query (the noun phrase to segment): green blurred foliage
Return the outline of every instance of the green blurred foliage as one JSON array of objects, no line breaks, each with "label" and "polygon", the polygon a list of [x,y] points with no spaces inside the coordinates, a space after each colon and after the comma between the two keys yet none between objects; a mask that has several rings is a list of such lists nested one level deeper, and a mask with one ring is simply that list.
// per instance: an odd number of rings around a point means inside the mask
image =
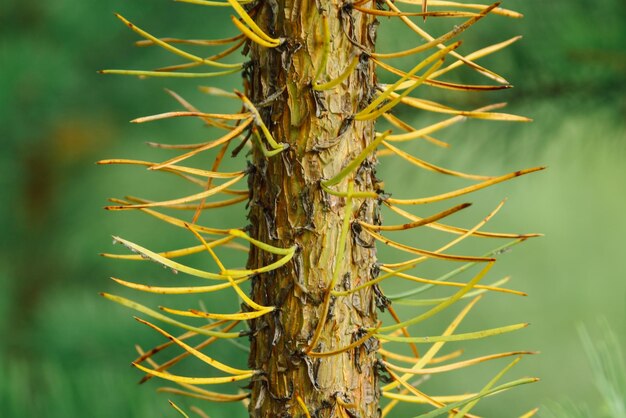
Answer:
[{"label": "green blurred foliage", "polygon": [[[111,250],[109,235],[116,234],[159,248],[174,248],[194,241],[171,235],[168,228],[136,214],[103,213],[106,197],[133,194],[150,197],[172,196],[165,188],[174,182],[133,169],[94,166],[93,161],[108,157],[163,158],[164,154],[144,147],[144,140],[200,142],[208,133],[196,123],[186,121],[130,126],[128,119],[179,107],[160,89],[172,88],[206,111],[224,106],[198,93],[194,81],[142,80],[95,74],[101,68],[145,68],[178,62],[155,48],[132,48],[136,36],[111,15],[117,11],[161,36],[216,38],[236,33],[227,21],[228,11],[210,11],[194,6],[151,0],[84,2],[73,0],[4,0],[0,10],[0,227],[0,417],[175,417],[163,395],[154,395],[155,381],[138,389],[134,383],[140,374],[124,365],[134,359],[133,341],[148,347],[159,339],[131,319],[131,313],[99,298],[96,292],[117,289],[106,278],[113,275],[132,280],[166,276],[155,267],[103,260],[95,254]],[[532,327],[515,334],[466,345],[468,355],[516,349],[539,349],[543,355],[525,359],[515,373],[541,376],[543,382],[482,402],[484,416],[512,416],[533,406],[568,398],[593,405],[599,400],[574,325],[604,314],[624,347],[626,343],[626,263],[623,252],[626,229],[626,117],[626,4],[621,0],[594,2],[578,0],[508,0],[504,5],[527,15],[522,22],[492,16],[466,33],[463,52],[523,34],[523,40],[484,63],[507,77],[518,88],[497,94],[452,95],[423,91],[456,106],[468,106],[502,100],[513,102],[512,111],[535,118],[533,125],[514,125],[471,121],[441,134],[454,148],[445,152],[420,143],[412,150],[436,164],[490,175],[532,165],[548,165],[550,170],[489,189],[471,198],[476,207],[456,220],[458,225],[476,223],[506,195],[510,198],[503,212],[494,219],[490,230],[541,231],[547,236],[516,248],[512,256],[504,255],[492,276],[513,274],[513,287],[530,292],[529,298],[488,295],[464,326],[465,331],[530,320]],[[383,158],[379,174],[390,185],[407,181],[422,194],[447,190],[460,184],[417,172],[402,163],[387,164]],[[495,369],[484,368],[443,381],[434,378],[426,384],[437,393],[479,390]],[[380,50],[395,50],[407,46],[396,25],[381,25]],[[245,416],[232,407],[205,406],[211,417]],[[237,212],[223,211],[221,222],[235,226],[244,220],[244,208]],[[244,365],[245,355],[225,345],[223,361]],[[424,332],[437,333],[454,311],[425,326]],[[441,236],[416,235],[415,242],[430,248]],[[400,115],[419,126],[422,116],[405,112]],[[464,249],[475,254],[487,248],[482,241]],[[427,29],[443,30],[442,22],[427,21]],[[456,79],[474,80],[472,72],[460,71]],[[225,87],[237,85],[236,76],[220,82]],[[437,265],[419,272],[425,276],[437,273]],[[226,255],[229,264],[243,263]]]}]

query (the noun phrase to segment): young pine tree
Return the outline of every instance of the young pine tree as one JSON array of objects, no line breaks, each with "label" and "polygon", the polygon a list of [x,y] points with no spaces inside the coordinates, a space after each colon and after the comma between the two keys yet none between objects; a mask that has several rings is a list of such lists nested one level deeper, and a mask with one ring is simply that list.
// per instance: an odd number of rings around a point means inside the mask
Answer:
[{"label": "young pine tree", "polygon": [[[118,283],[133,289],[166,295],[204,293],[207,302],[225,292],[236,292],[242,303],[230,313],[162,308],[163,313],[120,296],[103,295],[157,322],[137,318],[169,341],[141,355],[133,364],[146,373],[144,380],[157,376],[180,385],[164,391],[211,401],[244,402],[251,417],[376,417],[390,415],[398,402],[414,403],[420,416],[465,416],[484,396],[536,380],[529,377],[501,384],[497,380],[527,352],[508,352],[461,360],[459,351],[445,352],[445,343],[492,336],[525,327],[520,324],[462,334],[453,332],[484,292],[524,293],[504,288],[505,279],[488,285],[479,284],[501,251],[537,234],[511,234],[478,231],[503,204],[470,230],[438,222],[470,205],[462,202],[434,215],[422,205],[449,199],[537,170],[533,168],[495,177],[467,174],[437,166],[410,154],[404,144],[423,140],[434,146],[448,146],[431,135],[468,117],[492,120],[527,121],[522,117],[494,112],[501,104],[466,111],[417,97],[417,88],[469,91],[497,90],[510,87],[504,78],[476,63],[477,59],[510,45],[517,37],[461,56],[458,38],[467,28],[491,14],[514,18],[520,14],[492,5],[481,5],[439,1],[397,0],[407,11],[390,1],[270,0],[216,2],[203,0],[180,0],[206,7],[208,20],[213,6],[232,7],[232,22],[241,34],[222,40],[186,40],[156,37],[117,16],[150,45],[160,46],[189,62],[153,71],[104,70],[108,73],[169,77],[211,77],[241,71],[244,88],[229,93],[216,87],[204,88],[206,94],[224,96],[240,103],[241,110],[235,114],[205,113],[171,92],[185,110],[139,118],[135,122],[192,116],[226,133],[206,143],[181,145],[152,144],[173,151],[175,156],[161,162],[106,160],[102,164],[134,164],[172,173],[199,186],[198,193],[158,202],[136,198],[114,199],[110,210],[138,210],[176,226],[198,241],[196,246],[159,253],[118,237],[114,238],[137,254],[111,257],[153,261],[185,275],[211,281],[208,285],[156,287],[115,279]],[[469,180],[470,186],[429,197],[403,197],[411,187],[385,186],[376,176],[377,154],[424,169]],[[422,377],[505,357],[515,359],[478,392],[432,398],[419,387]],[[378,18],[387,24],[406,25],[415,36],[409,49],[394,52],[376,50]],[[447,244],[434,250],[415,248],[387,236],[424,227],[433,228],[451,237]],[[247,202],[248,224],[238,229],[223,229],[218,225],[205,225],[204,212]],[[223,364],[214,343],[224,339],[249,341],[248,369]],[[439,336],[423,336],[419,324],[459,301],[466,305]],[[478,256],[456,254],[447,250],[470,236],[505,241],[490,253]],[[439,122],[415,128],[395,115],[398,108],[413,108],[440,114]],[[174,366],[182,361],[194,360],[219,370],[219,377],[181,376]],[[451,272],[437,279],[422,279],[411,272],[425,261],[451,263]],[[459,84],[446,80],[444,75],[458,67],[467,67],[487,78],[487,84]],[[461,21],[448,32],[434,38],[423,29],[423,21],[437,17]],[[226,267],[217,253],[229,249],[248,251],[246,268]],[[218,268],[207,272],[177,261],[179,257],[204,252]],[[400,263],[386,263],[377,258],[376,245],[387,245],[408,256]],[[218,171],[224,157],[241,153],[250,161],[237,172]],[[205,59],[185,51],[189,45],[227,46],[225,50]],[[409,289],[398,295],[384,295],[385,279],[406,280]],[[450,290],[444,298],[418,299],[414,296],[437,285]],[[394,212],[407,220],[403,224],[382,225],[381,211]],[[410,317],[400,319],[391,301],[417,306]],[[213,154],[212,167],[187,165],[195,156]],[[411,57],[414,66],[404,71],[389,64],[394,58]],[[241,48],[247,59],[242,63],[225,63],[221,60]],[[393,85],[378,82],[377,70],[397,78]],[[476,265],[480,267],[465,281],[450,280]],[[156,363],[154,355],[162,351],[172,352],[170,361]],[[223,389],[205,390],[202,385],[221,385]],[[210,72],[187,72],[202,65]],[[403,344],[409,347],[411,355],[401,354]],[[247,179],[248,188],[235,189]],[[174,337],[176,327],[187,331]],[[158,322],[171,326],[167,332]]]}]

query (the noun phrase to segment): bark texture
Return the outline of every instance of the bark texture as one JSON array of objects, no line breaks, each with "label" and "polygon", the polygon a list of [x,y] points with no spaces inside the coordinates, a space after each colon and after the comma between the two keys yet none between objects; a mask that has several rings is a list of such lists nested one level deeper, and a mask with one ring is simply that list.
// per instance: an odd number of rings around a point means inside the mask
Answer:
[{"label": "bark texture", "polygon": [[[252,237],[279,247],[299,246],[292,261],[280,269],[254,277],[251,296],[258,304],[278,306],[277,311],[252,321],[250,367],[264,372],[253,380],[249,412],[252,417],[304,417],[304,409],[296,399],[301,398],[312,417],[379,417],[379,392],[376,358],[378,342],[374,339],[341,354],[320,358],[305,354],[317,326],[334,269],[340,269],[336,289],[345,290],[362,284],[377,275],[375,247],[361,232],[356,220],[378,223],[378,204],[371,199],[354,199],[350,209],[351,224],[343,258],[337,259],[339,241],[347,199],[324,193],[319,181],[333,177],[374,139],[374,123],[354,121],[352,116],[368,104],[375,88],[374,66],[367,58],[367,53],[373,51],[377,22],[367,14],[353,13],[340,2],[324,0],[267,0],[251,11],[255,20],[269,35],[286,39],[280,47],[271,49],[250,43],[247,94],[257,106],[276,141],[289,144],[289,149],[268,159],[255,147],[249,184],[251,194],[249,218]],[[347,346],[365,335],[364,329],[375,326],[377,321],[377,296],[374,289],[368,287],[347,297],[332,298],[328,317],[314,352],[327,352]],[[376,190],[378,186],[374,171],[375,157],[370,155],[349,178],[354,180],[355,190]],[[316,93],[311,83],[328,81],[343,73],[355,56],[360,57],[360,63],[344,82],[332,89]],[[315,76],[323,55],[322,14],[327,16],[331,37],[328,62],[317,81]],[[276,261],[275,255],[252,248],[247,267],[254,268]],[[344,192],[347,188],[345,180],[334,188]]]}]

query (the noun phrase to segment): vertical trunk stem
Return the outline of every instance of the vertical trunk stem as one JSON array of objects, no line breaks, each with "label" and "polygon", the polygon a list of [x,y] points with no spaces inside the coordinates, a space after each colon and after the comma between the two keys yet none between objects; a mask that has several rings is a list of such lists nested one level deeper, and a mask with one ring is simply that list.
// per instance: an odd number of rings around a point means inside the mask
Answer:
[{"label": "vertical trunk stem", "polygon": [[[327,316],[315,346],[309,347],[323,312],[333,274],[339,274],[335,290],[350,289],[366,282],[377,274],[375,248],[365,235],[360,233],[357,220],[379,224],[377,202],[372,199],[352,199],[346,210],[347,199],[325,193],[319,183],[336,175],[375,138],[374,121],[353,121],[353,115],[370,103],[376,84],[374,67],[366,57],[373,51],[377,22],[369,15],[352,12],[341,3],[331,0],[267,0],[259,4],[252,13],[257,24],[271,36],[285,40],[279,48],[266,48],[250,42],[247,94],[257,106],[264,121],[277,141],[288,144],[290,148],[272,157],[266,157],[255,147],[250,178],[250,236],[281,248],[297,245],[298,250],[292,261],[278,270],[257,275],[252,282],[252,297],[257,303],[278,308],[275,312],[251,321],[251,342],[250,367],[263,372],[252,383],[252,396],[249,408],[251,417],[278,417],[305,416],[305,408],[312,417],[379,417],[379,390],[376,366],[377,341],[373,338],[345,352],[325,357],[306,354],[310,350],[318,354],[341,349],[362,338],[377,322],[377,295],[371,286],[345,297],[331,297]],[[348,181],[354,181],[354,191],[377,190],[373,154],[333,189],[346,192]],[[356,57],[360,62],[343,82],[329,90],[315,91],[311,85],[325,83],[343,74]],[[249,269],[275,262],[275,256],[252,247],[248,263]],[[351,217],[343,257],[338,258],[340,237],[345,215]],[[330,36],[326,67],[319,70],[324,52],[323,19],[327,19]]]}]

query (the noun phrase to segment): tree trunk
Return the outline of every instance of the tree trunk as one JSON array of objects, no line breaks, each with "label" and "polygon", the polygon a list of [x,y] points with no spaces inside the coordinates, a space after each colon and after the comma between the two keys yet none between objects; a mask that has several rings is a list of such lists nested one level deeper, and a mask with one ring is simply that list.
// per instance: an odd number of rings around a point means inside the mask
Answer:
[{"label": "tree trunk", "polygon": [[[320,181],[334,176],[374,140],[374,121],[354,121],[352,116],[367,105],[375,87],[374,65],[367,60],[367,53],[373,51],[377,21],[369,15],[351,12],[335,1],[275,0],[260,3],[253,18],[269,35],[286,39],[279,48],[266,48],[250,42],[247,92],[276,140],[288,144],[288,150],[268,158],[255,147],[249,183],[250,192],[249,233],[253,238],[280,247],[298,246],[298,251],[292,261],[282,268],[255,276],[252,285],[252,297],[259,304],[279,307],[275,312],[251,321],[250,368],[264,372],[253,381],[249,412],[252,417],[312,416],[317,417],[345,416],[376,417],[380,415],[376,352],[378,341],[371,339],[345,352],[324,357],[316,355],[346,347],[363,337],[365,328],[376,326],[376,289],[370,286],[347,297],[329,297],[332,274],[338,274],[336,289],[344,290],[363,284],[377,274],[375,248],[359,232],[357,220],[378,224],[378,204],[372,199],[349,199],[328,194],[321,189]],[[354,183],[354,190],[376,190],[375,157],[371,156],[335,188],[345,192],[349,181]],[[340,76],[359,55],[359,64],[341,84],[329,90],[315,91],[311,86],[316,82],[323,83]],[[247,267],[256,268],[276,261],[270,254],[252,247]],[[318,71],[323,62],[323,20],[326,15],[331,40],[326,67]],[[349,217],[350,226],[342,258],[339,240],[346,213]],[[312,339],[321,320],[322,329],[314,345]],[[324,315],[326,297],[330,301],[326,321]]]}]

